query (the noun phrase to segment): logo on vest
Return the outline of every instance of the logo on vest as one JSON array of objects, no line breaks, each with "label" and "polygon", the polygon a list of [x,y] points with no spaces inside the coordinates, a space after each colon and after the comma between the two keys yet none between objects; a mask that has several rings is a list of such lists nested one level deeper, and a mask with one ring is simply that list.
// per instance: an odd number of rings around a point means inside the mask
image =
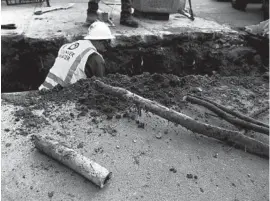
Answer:
[{"label": "logo on vest", "polygon": [[69,59],[73,57],[74,57],[75,53],[76,52],[71,51],[79,47],[79,43],[77,42],[73,44],[68,47],[67,48],[65,44],[62,49],[61,49],[59,54],[58,57],[63,59],[67,61],[71,60]]},{"label": "logo on vest", "polygon": [[79,43],[77,42],[73,44],[69,47],[66,49],[73,50],[79,47]]}]

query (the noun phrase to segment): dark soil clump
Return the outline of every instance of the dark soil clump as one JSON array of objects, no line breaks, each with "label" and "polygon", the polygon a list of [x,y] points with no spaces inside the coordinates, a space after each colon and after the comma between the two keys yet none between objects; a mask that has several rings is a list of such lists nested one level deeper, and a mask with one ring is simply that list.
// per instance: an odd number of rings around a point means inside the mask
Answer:
[{"label": "dark soil clump", "polygon": [[[43,117],[41,117],[33,114],[30,109],[25,108],[25,109],[18,110],[14,112],[14,115],[15,117],[23,120],[22,125],[26,128],[40,128],[42,125],[47,124],[48,126],[49,122]],[[19,132],[21,136],[26,134],[22,134],[22,132]]]},{"label": "dark soil clump", "polygon": [[[188,103],[182,99],[188,94],[195,94],[215,101],[220,98],[220,104],[233,105],[241,112],[247,113],[247,106],[241,103],[237,98],[240,95],[247,100],[263,100],[267,100],[269,87],[267,82],[262,77],[246,76],[239,77],[233,76],[227,77],[223,77],[217,74],[211,76],[191,75],[183,77],[179,77],[171,74],[158,74],[142,73],[144,74],[131,77],[125,75],[115,74],[111,74],[106,77],[97,79],[113,86],[122,87],[145,98],[156,101],[159,103],[168,107],[173,107],[176,111],[180,111],[186,107]],[[75,108],[85,116],[91,109],[96,111],[90,115],[94,117],[102,114],[111,119],[115,116],[119,117],[124,113],[123,117],[130,117],[127,109],[133,106],[133,103],[118,98],[111,95],[105,94],[97,90],[94,85],[94,81],[98,78],[93,77],[92,79],[81,80],[74,84],[64,88],[59,88],[47,91],[40,91],[37,94],[27,98],[27,103],[31,102],[31,109],[44,109],[44,115],[48,115],[52,111],[51,106],[55,108],[70,101],[76,104]],[[24,123],[30,126],[38,125],[44,121],[43,117],[38,117],[32,114],[29,108],[25,110],[20,110],[15,113],[15,117],[24,119]],[[251,90],[253,94],[242,94],[239,90],[240,87],[244,93],[246,89]],[[193,88],[199,88],[202,90],[194,92]],[[75,118],[73,112],[69,117]],[[19,103],[27,107],[30,105]],[[261,101],[255,103],[258,104],[263,104]],[[29,118],[31,121],[27,122]],[[143,128],[144,125],[139,126]]]}]

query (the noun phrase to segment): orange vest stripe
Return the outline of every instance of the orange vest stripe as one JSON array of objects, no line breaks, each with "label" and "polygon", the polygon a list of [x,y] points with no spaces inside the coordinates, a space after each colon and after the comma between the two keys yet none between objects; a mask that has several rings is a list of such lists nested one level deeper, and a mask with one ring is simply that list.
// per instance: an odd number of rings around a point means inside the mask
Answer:
[{"label": "orange vest stripe", "polygon": [[88,48],[85,50],[77,57],[72,65],[69,70],[67,76],[64,81],[64,83],[70,83],[71,80],[74,72],[75,72],[81,61],[84,56],[92,49],[94,48]]},{"label": "orange vest stripe", "polygon": [[45,88],[52,89],[54,86],[53,85],[49,83],[45,80],[43,84],[42,84]]},{"label": "orange vest stripe", "polygon": [[65,87],[66,85],[66,83],[60,78],[54,74],[50,72],[48,72],[50,73],[46,76],[51,79],[55,82],[56,82],[62,86]]}]

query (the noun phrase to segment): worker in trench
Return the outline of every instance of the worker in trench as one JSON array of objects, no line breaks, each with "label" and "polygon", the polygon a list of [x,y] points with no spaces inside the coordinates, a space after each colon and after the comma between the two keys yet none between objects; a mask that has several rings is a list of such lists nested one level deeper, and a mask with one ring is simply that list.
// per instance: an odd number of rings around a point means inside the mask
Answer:
[{"label": "worker in trench", "polygon": [[[138,26],[138,22],[133,19],[131,12],[131,0],[121,0],[121,11],[120,20],[120,24],[131,27],[137,28]],[[98,19],[97,10],[98,12],[98,2],[99,4],[100,0],[89,0],[88,5],[86,22],[87,24],[91,24],[92,23]]]},{"label": "worker in trench", "polygon": [[101,77],[105,75],[105,62],[102,56],[98,53],[96,49],[90,40],[95,40],[110,41],[113,37],[110,30],[107,25],[103,22],[95,22],[89,27],[88,31],[88,35],[84,37],[84,40],[79,40],[68,44],[64,44],[60,49],[57,57],[54,64],[50,70],[44,82],[39,88],[39,90],[45,89],[51,89],[58,85],[64,87],[74,83],[81,79],[85,79],[94,76]]}]

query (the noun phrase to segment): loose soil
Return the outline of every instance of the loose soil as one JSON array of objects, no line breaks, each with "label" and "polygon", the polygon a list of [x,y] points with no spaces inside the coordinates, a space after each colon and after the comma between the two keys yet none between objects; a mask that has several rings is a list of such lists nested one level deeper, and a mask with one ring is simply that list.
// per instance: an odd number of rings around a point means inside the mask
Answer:
[{"label": "loose soil", "polygon": [[[95,117],[102,115],[106,115],[109,120],[114,117],[119,119],[123,113],[123,117],[130,117],[129,110],[133,107],[132,103],[126,101],[110,95],[101,93],[95,89],[94,80],[98,79],[113,86],[122,87],[144,97],[158,102],[168,107],[173,107],[175,110],[180,111],[187,107],[187,103],[183,99],[186,94],[193,94],[204,97],[230,107],[245,114],[251,111],[264,107],[268,104],[267,100],[269,93],[269,89],[268,80],[261,76],[229,76],[227,77],[216,74],[212,76],[192,75],[181,77],[170,74],[156,74],[145,73],[131,77],[119,74],[111,74],[103,78],[93,78],[80,81],[65,88],[58,86],[51,90],[38,92],[34,95],[27,97],[23,101],[13,102],[24,106],[33,110],[40,110],[44,109],[44,115],[47,116],[53,111],[52,105],[55,107],[62,105],[70,101],[76,103],[76,109],[80,112],[79,116],[84,116],[90,110],[95,110],[98,112],[92,112],[93,123],[95,123]],[[25,120],[25,127],[36,125],[40,125],[41,118],[32,118],[34,114],[29,113],[29,109],[23,111],[17,111],[14,115],[19,118],[23,117]],[[241,99],[249,102],[249,105],[243,104],[243,101],[239,101],[238,96],[241,96]],[[75,118],[72,113],[69,118]],[[31,123],[26,120],[31,117]],[[57,119],[60,121],[65,121],[65,119]]]},{"label": "loose soil", "polygon": [[[180,196],[184,201],[192,195],[195,197],[190,200],[222,200],[226,198],[234,199],[235,193],[240,201],[243,197],[255,195],[261,200],[268,200],[268,164],[265,159],[249,154],[217,141],[189,132],[181,127],[165,121],[157,116],[142,112],[142,118],[135,113],[141,109],[128,102],[109,95],[101,93],[94,88],[94,78],[83,80],[65,88],[57,87],[53,90],[36,92],[3,104],[6,110],[13,109],[13,113],[3,111],[5,120],[4,128],[11,128],[4,133],[2,143],[5,148],[2,154],[4,158],[4,185],[14,189],[15,194],[4,190],[5,196],[19,195],[26,200],[46,198],[52,195],[57,199],[67,200],[65,193],[69,189],[79,201],[95,194],[98,200],[107,200],[113,197],[117,200],[134,200],[143,198],[139,197],[133,198],[130,192],[135,193],[137,189],[137,183],[142,191],[140,195],[145,196],[145,200],[155,200],[161,198],[172,200],[177,200]],[[142,96],[158,102],[192,117],[197,120],[230,129],[238,129],[223,121],[211,112],[200,107],[183,101],[183,97],[188,94],[193,94],[207,98],[248,115],[268,104],[269,87],[268,80],[261,76],[222,76],[216,73],[212,76],[204,75],[190,75],[182,77],[170,74],[156,74],[145,73],[131,77],[119,74],[111,74],[106,77],[98,79],[108,84],[123,87]],[[96,189],[94,185],[63,166],[36,151],[30,140],[32,134],[48,135],[66,144],[86,156],[96,161],[113,172],[114,176],[105,190]],[[17,175],[15,180],[6,175]],[[24,195],[20,193],[22,188],[26,189]],[[161,189],[168,194],[158,194]],[[41,192],[42,196],[37,192],[31,189],[36,189]],[[80,198],[82,188],[85,193]],[[12,159],[14,155],[21,160]],[[26,179],[22,177],[23,173],[27,175]],[[29,184],[22,183],[29,180]],[[254,133],[246,133],[250,136]]]}]

